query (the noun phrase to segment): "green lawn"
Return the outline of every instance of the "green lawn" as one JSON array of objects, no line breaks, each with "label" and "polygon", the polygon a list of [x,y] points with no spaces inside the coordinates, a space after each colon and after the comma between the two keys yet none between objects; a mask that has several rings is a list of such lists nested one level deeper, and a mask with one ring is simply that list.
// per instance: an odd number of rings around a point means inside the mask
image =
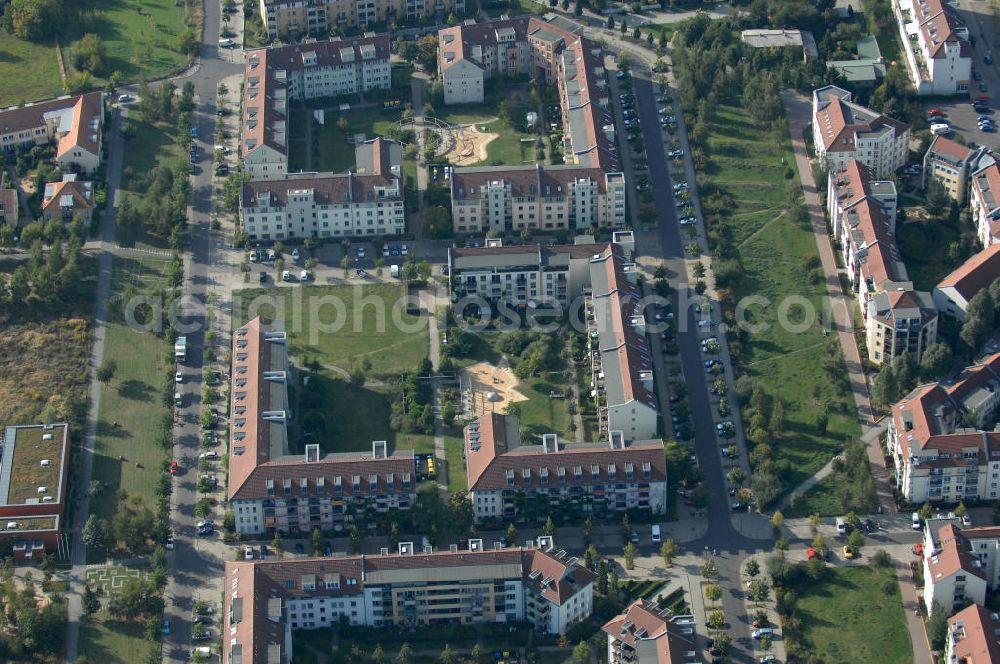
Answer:
[{"label": "green lawn", "polygon": [[85,656],[89,662],[100,662],[104,664],[132,664],[140,659],[144,661],[150,647],[144,638],[144,628],[140,623],[122,622],[105,618],[91,617],[82,619],[80,637],[79,654]]},{"label": "green lawn", "polygon": [[59,72],[56,48],[52,42],[34,43],[18,39],[6,31],[0,30],[0,79],[4,83],[0,91],[0,107],[6,107],[30,101],[54,97],[62,94],[63,88]]},{"label": "green lawn", "polygon": [[[498,137],[487,144],[487,159],[479,165],[520,165],[526,163],[535,163],[533,135],[523,133],[512,127],[505,120],[500,119],[483,126],[487,132],[498,134]],[[522,138],[531,138],[533,142],[522,142]],[[526,111],[521,108],[517,108],[513,112],[518,113]]]},{"label": "green lawn", "polygon": [[[711,227],[729,238],[738,253],[745,273],[737,286],[736,300],[751,295],[767,297],[769,305],[747,307],[746,318],[749,323],[766,323],[766,329],[747,333],[742,348],[746,372],[763,386],[767,393],[785,400],[785,438],[773,442],[777,461],[789,461],[791,469],[785,478],[786,489],[791,488],[823,466],[849,439],[860,435],[860,428],[853,414],[853,402],[841,383],[832,383],[817,367],[836,348],[836,338],[823,335],[820,312],[826,299],[821,280],[813,280],[807,261],[819,260],[813,233],[794,221],[787,212],[789,191],[800,186],[797,177],[786,177],[788,169],[794,167],[787,130],[764,132],[751,123],[743,109],[724,105],[717,108],[715,122],[710,126],[708,181],[734,198]],[[812,306],[817,318],[804,330],[778,324],[781,301],[790,296],[802,297]],[[788,319],[794,323],[804,322],[802,309],[796,306],[788,310]],[[826,433],[821,435],[815,424],[821,413],[830,418]]]},{"label": "green lawn", "polygon": [[[313,129],[314,144],[313,151],[313,161],[311,165],[305,163],[305,146],[298,147],[290,154],[289,171],[306,170],[332,172],[343,172],[355,165],[354,145],[348,142],[348,138],[352,138],[357,134],[364,134],[366,141],[378,135],[387,135],[389,131],[401,117],[401,110],[384,111],[380,107],[353,109],[341,114],[336,104],[325,105],[325,125],[319,125],[312,120],[312,110],[320,106],[306,108],[300,107],[291,109],[289,123],[294,129],[291,138],[305,137],[305,122],[314,122]],[[340,117],[345,117],[349,123],[345,132],[338,127]]]},{"label": "green lawn", "polygon": [[[155,487],[161,472],[161,464],[168,454],[156,445],[155,437],[163,417],[169,412],[163,401],[163,386],[174,365],[168,361],[169,346],[163,339],[151,333],[136,331],[118,322],[109,324],[106,335],[104,357],[115,361],[117,368],[112,380],[102,386],[93,464],[93,477],[105,483],[107,489],[92,501],[91,512],[109,520],[114,516],[117,493],[120,489],[142,497],[146,506],[153,510],[155,503]],[[115,258],[111,286],[117,294],[129,282],[141,292],[163,285],[163,271],[167,266],[167,261],[144,258],[140,260]],[[119,461],[119,455],[124,456],[128,461]]]},{"label": "green lawn", "polygon": [[926,222],[916,221],[899,225],[897,229],[897,242],[910,279],[917,290],[930,291],[948,274],[963,261],[956,262],[951,259],[947,247],[960,238],[960,230],[956,225],[946,220],[934,220]]},{"label": "green lawn", "polygon": [[[178,51],[179,37],[185,26],[185,11],[183,2],[176,0],[139,0],[129,3],[112,0],[97,0],[93,3],[97,8],[94,19],[89,26],[80,26],[80,32],[95,32],[104,42],[108,51],[106,72],[121,71],[127,81],[156,79],[181,69],[187,64],[187,57]],[[76,34],[62,42],[64,57],[68,68],[72,66],[72,50],[69,44],[81,35]],[[106,82],[105,77],[97,77],[94,84],[100,85]]]},{"label": "green lawn", "polygon": [[138,193],[137,184],[130,178],[146,173],[155,167],[172,161],[186,158],[184,146],[177,142],[175,126],[165,123],[150,124],[139,119],[134,113],[129,118],[128,122],[135,130],[133,138],[127,141],[122,166],[123,171],[121,189]]},{"label": "green lawn", "polygon": [[[911,662],[913,655],[898,585],[893,570],[861,566],[828,567],[822,582],[806,581],[795,588],[798,595],[796,615],[802,622],[805,651],[827,661],[848,661],[858,664],[902,664]],[[883,584],[892,591],[889,595],[883,589]]]},{"label": "green lawn", "polygon": [[445,438],[445,445],[446,457],[448,468],[448,488],[451,492],[467,490],[467,480],[464,463],[464,438],[460,430],[453,433],[446,433]]},{"label": "green lawn", "polygon": [[843,479],[831,474],[823,479],[803,494],[794,500],[793,504],[782,510],[784,518],[803,518],[817,513],[823,516],[841,516],[844,512],[837,497],[838,482]]},{"label": "green lawn", "polygon": [[[371,364],[371,375],[397,375],[416,366],[429,353],[429,341],[426,321],[400,310],[398,317],[401,327],[394,324],[393,308],[401,296],[400,286],[379,284],[362,286],[311,286],[295,289],[250,289],[234,293],[234,310],[240,313],[235,324],[240,325],[254,316],[259,315],[284,321],[284,328],[289,333],[290,355],[347,369],[354,363],[367,359]],[[319,313],[314,325],[307,324],[313,306]],[[320,330],[320,324],[326,325],[327,331]]]},{"label": "green lawn", "polygon": [[542,377],[525,379],[516,387],[529,400],[517,402],[520,413],[521,426],[535,434],[556,433],[563,437],[567,436],[570,419],[568,414],[567,399],[549,398],[550,392],[565,392],[568,381],[560,371]]}]

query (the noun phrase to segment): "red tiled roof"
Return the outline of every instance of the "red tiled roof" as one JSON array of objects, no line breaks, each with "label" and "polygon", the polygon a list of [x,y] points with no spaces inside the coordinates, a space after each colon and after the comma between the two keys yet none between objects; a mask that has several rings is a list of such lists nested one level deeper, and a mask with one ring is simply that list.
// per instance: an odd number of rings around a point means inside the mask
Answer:
[{"label": "red tiled roof", "polygon": [[[517,417],[493,413],[482,416],[464,430],[468,486],[473,491],[569,486],[587,487],[592,485],[631,481],[639,483],[665,482],[667,472],[662,441],[633,442],[622,448],[613,449],[609,444],[566,444],[560,441],[558,451],[546,452],[542,445],[522,444],[518,431],[519,423]],[[634,479],[627,480],[629,471]]]},{"label": "red tiled roof", "polygon": [[49,211],[62,209],[62,197],[67,195],[72,197],[72,210],[92,210],[94,206],[92,183],[73,180],[65,181],[47,183],[45,187],[42,205],[42,210]]},{"label": "red tiled roof", "polygon": [[927,152],[927,157],[932,157],[936,155],[940,155],[952,161],[965,161],[975,152],[966,146],[944,136],[935,136]]},{"label": "red tiled roof", "polygon": [[1000,278],[1000,243],[994,243],[969,259],[958,268],[944,278],[936,287],[940,289],[952,287],[969,302],[980,290],[989,286],[995,279]]},{"label": "red tiled roof", "polygon": [[70,130],[58,139],[56,158],[60,158],[77,147],[84,149],[100,158],[100,150],[101,126],[103,119],[103,92],[92,92],[80,96],[73,107],[73,116]]},{"label": "red tiled roof", "polygon": [[982,568],[973,564],[974,559],[968,551],[968,543],[954,524],[947,524],[938,530],[938,542],[940,549],[933,555],[928,558],[929,567],[932,578],[928,579],[928,583],[936,583],[940,580],[951,576],[961,571],[985,579],[985,575]]},{"label": "red tiled roof", "polygon": [[627,607],[623,613],[613,618],[602,627],[603,632],[635,649],[639,642],[652,642],[655,650],[657,664],[681,664],[687,661],[686,653],[695,649],[692,639],[680,633],[675,624],[662,616],[656,606],[640,598]]},{"label": "red tiled roof", "polygon": [[[953,648],[954,664],[1000,664],[1000,641],[997,636],[1000,631],[1000,621],[987,609],[980,605],[972,604],[948,619],[949,629],[949,639],[955,639]],[[955,630],[960,624],[963,629]]]},{"label": "red tiled roof", "polygon": [[856,134],[875,131],[885,127],[891,128],[897,137],[910,128],[909,125],[879,114],[837,96],[834,92],[830,91],[816,111],[813,121],[819,125],[824,149],[829,152],[856,150]]}]

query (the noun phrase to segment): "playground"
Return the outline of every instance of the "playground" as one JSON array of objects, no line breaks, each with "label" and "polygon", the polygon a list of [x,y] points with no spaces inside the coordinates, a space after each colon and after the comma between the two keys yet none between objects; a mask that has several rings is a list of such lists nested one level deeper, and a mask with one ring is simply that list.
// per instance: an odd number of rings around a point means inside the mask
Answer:
[{"label": "playground", "polygon": [[498,138],[499,134],[484,131],[484,127],[473,124],[453,126],[451,130],[454,140],[449,151],[443,155],[451,164],[458,166],[467,166],[487,161],[488,156],[487,146],[494,140]]},{"label": "playground", "polygon": [[517,387],[520,382],[505,359],[501,359],[498,366],[487,362],[478,362],[462,369],[459,374],[464,414],[468,417],[475,417],[492,412],[504,412],[508,404],[528,400],[527,396],[518,391]]}]

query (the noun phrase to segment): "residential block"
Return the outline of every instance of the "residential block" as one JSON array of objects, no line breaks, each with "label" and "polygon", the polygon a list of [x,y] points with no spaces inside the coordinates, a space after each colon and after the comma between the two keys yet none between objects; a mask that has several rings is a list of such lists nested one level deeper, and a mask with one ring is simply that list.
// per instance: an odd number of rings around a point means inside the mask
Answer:
[{"label": "residential block", "polygon": [[368,33],[363,37],[248,50],[245,54],[245,64],[240,145],[240,156],[244,170],[253,179],[271,180],[284,178],[288,171],[288,137],[289,105],[293,102],[391,87],[390,44],[388,36]]},{"label": "residential block", "polygon": [[818,161],[831,172],[840,170],[853,160],[859,161],[869,167],[876,178],[884,179],[906,163],[908,157],[910,125],[873,111],[853,102],[851,92],[830,85],[813,91],[813,144]]},{"label": "residential block", "polygon": [[670,664],[696,661],[690,656],[698,651],[693,616],[672,615],[646,600],[639,599],[627,607],[624,612],[608,621],[602,628],[607,636],[607,663],[612,664]]},{"label": "residential block", "polygon": [[973,172],[970,181],[970,205],[973,222],[976,228],[978,238],[985,249],[1000,240],[1000,166],[995,161]]},{"label": "residential block", "polygon": [[967,316],[969,303],[975,295],[983,289],[989,287],[1000,275],[1000,245],[991,244],[986,248],[974,255],[948,275],[935,287],[933,295],[934,302],[939,312],[964,322]]},{"label": "residential block", "polygon": [[965,203],[968,180],[969,167],[978,152],[955,141],[942,136],[935,136],[930,145],[923,161],[923,187],[927,187],[931,179],[936,180],[941,183],[951,199],[960,205]]},{"label": "residential block", "polygon": [[0,110],[0,147],[5,153],[12,154],[18,149],[26,149],[51,143],[55,146],[55,161],[62,170],[92,174],[100,165],[102,154],[102,138],[105,96],[103,92],[91,92],[82,95],[66,96],[51,100],[36,102]]},{"label": "residential block", "polygon": [[404,189],[401,145],[386,139],[376,138],[355,147],[357,167],[348,173],[299,173],[272,180],[251,180],[243,183],[240,200],[240,218],[250,241],[271,241],[302,238],[316,238],[400,235],[405,229]]},{"label": "residential block", "polygon": [[320,37],[337,30],[349,28],[366,28],[377,24],[410,21],[435,17],[443,19],[450,13],[461,15],[465,12],[465,0],[375,0],[368,2],[358,2],[351,0],[259,0],[259,11],[270,38],[287,40],[307,36]]},{"label": "residential block", "polygon": [[1000,632],[1000,615],[989,610],[980,605],[973,604],[961,610],[949,619],[944,661],[950,664],[995,664],[1000,662],[1000,641],[997,637]]},{"label": "residential block", "polygon": [[227,635],[221,657],[223,664],[257,663],[287,664],[293,660],[291,633],[300,630],[326,628],[341,623],[387,629],[432,629],[438,626],[527,623],[542,634],[560,635],[592,614],[595,575],[563,551],[555,551],[550,538],[540,538],[543,548],[484,548],[482,540],[470,540],[468,550],[416,552],[412,543],[400,543],[398,556],[385,550],[378,555],[226,563],[222,631]]},{"label": "residential block", "polygon": [[42,217],[47,220],[55,219],[67,222],[72,221],[75,216],[79,216],[85,223],[89,223],[92,217],[94,208],[94,190],[93,183],[79,180],[76,174],[72,173],[63,174],[62,181],[46,183],[42,203]]},{"label": "residential block", "polygon": [[897,23],[908,74],[918,94],[923,95],[952,95],[968,92],[972,77],[972,49],[969,43],[969,33],[962,20],[958,17],[956,8],[943,0],[894,0],[890,3]]}]

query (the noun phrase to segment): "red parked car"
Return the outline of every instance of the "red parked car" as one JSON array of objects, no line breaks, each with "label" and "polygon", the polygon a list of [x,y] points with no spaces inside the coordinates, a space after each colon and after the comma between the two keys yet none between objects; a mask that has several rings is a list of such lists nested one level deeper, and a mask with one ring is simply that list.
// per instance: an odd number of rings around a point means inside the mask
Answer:
[{"label": "red parked car", "polygon": [[933,108],[928,111],[928,115],[933,116],[944,117],[946,114],[941,110],[937,108]]},{"label": "red parked car", "polygon": [[171,475],[177,475],[179,471],[179,465],[177,461],[173,460],[170,465],[169,470]]}]

